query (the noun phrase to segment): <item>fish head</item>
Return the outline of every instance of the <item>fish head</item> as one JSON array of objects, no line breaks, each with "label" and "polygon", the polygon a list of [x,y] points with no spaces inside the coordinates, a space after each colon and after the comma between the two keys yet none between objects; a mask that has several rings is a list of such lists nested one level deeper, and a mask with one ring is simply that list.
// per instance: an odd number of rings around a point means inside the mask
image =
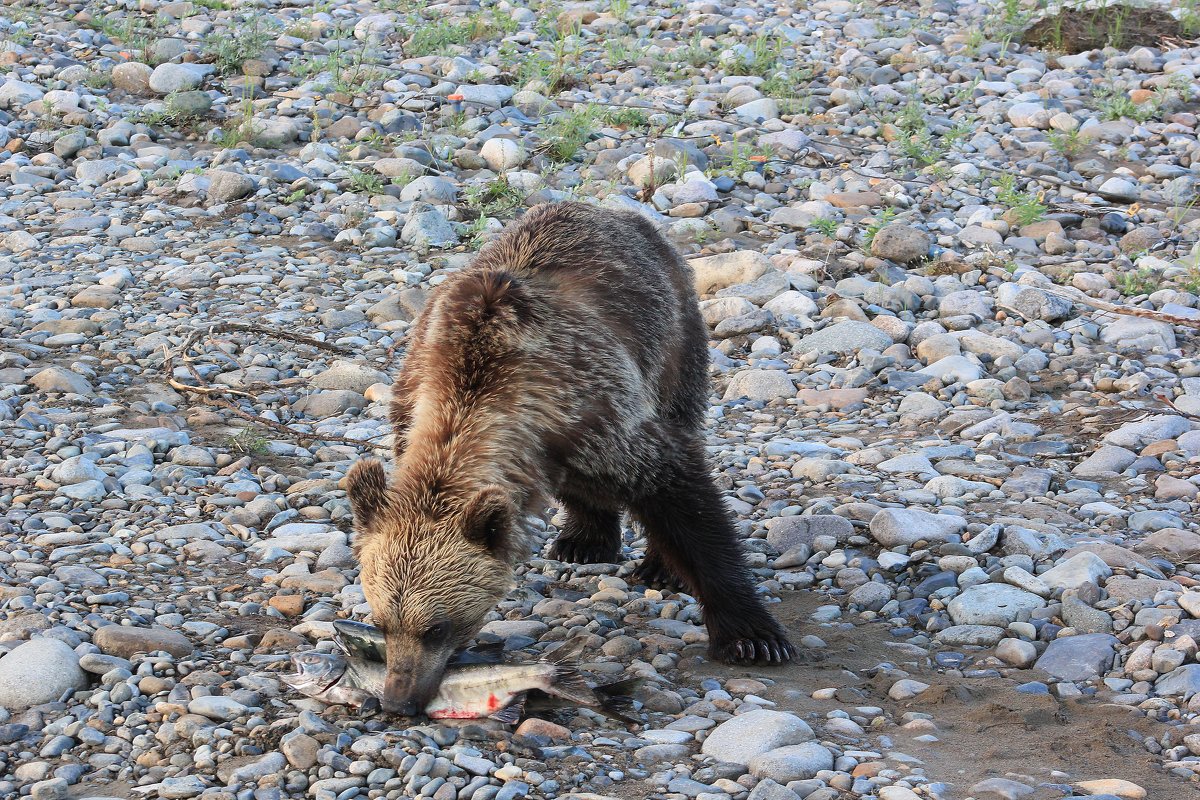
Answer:
[{"label": "fish head", "polygon": [[284,677],[284,681],[298,691],[311,696],[319,694],[326,690],[341,678],[346,668],[346,659],[337,653],[328,653],[309,651],[292,655],[291,661],[296,673]]},{"label": "fish head", "polygon": [[479,632],[489,613],[513,585],[513,566],[525,540],[516,528],[517,508],[506,491],[494,485],[449,494],[442,488],[412,479],[389,484],[380,462],[363,458],[351,468],[346,480],[356,526],[354,549],[361,566],[361,580],[374,623],[384,634],[387,666],[383,710],[408,716],[422,711],[436,693],[451,655]]}]

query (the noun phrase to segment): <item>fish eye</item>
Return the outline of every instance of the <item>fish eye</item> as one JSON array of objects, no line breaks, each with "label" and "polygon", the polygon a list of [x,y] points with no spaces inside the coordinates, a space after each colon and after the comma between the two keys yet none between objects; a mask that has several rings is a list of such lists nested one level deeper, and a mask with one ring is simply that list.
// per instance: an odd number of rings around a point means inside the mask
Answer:
[{"label": "fish eye", "polygon": [[433,624],[425,630],[422,636],[423,640],[427,643],[437,643],[446,639],[450,631],[450,622],[444,620]]}]

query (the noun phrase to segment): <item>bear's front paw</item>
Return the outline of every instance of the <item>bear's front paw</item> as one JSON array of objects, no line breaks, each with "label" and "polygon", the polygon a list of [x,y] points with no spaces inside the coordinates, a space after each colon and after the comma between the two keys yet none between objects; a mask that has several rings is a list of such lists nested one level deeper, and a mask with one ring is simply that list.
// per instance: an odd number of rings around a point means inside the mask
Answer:
[{"label": "bear's front paw", "polygon": [[549,555],[551,559],[567,563],[581,564],[610,563],[619,563],[619,548],[603,543],[598,543],[584,539],[568,537],[560,535],[555,541],[551,547]]},{"label": "bear's front paw", "polygon": [[811,660],[806,657],[799,657],[799,651],[790,642],[783,633],[778,631],[770,633],[755,633],[727,636],[713,641],[710,646],[710,657],[730,664],[782,664],[797,660]]}]

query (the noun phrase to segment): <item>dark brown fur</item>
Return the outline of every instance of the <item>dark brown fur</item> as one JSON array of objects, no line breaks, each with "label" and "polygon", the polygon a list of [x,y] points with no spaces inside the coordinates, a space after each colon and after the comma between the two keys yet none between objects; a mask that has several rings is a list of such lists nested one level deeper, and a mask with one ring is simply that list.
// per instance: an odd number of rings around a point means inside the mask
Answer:
[{"label": "dark brown fur", "polygon": [[691,271],[665,239],[641,216],[575,203],[537,206],[481,252],[471,267],[448,278],[433,294],[415,327],[403,370],[394,387],[391,415],[397,438],[395,479],[389,484],[378,461],[359,461],[347,477],[359,532],[355,547],[363,566],[362,581],[375,618],[388,636],[389,696],[393,708],[410,711],[432,696],[451,651],[471,638],[512,583],[512,567],[530,553],[518,517],[542,512],[551,496],[562,501],[568,519],[552,550],[553,557],[582,564],[618,560],[622,512],[626,510],[644,527],[650,547],[638,574],[642,580],[681,582],[703,602],[712,656],[731,661],[784,662],[795,651],[756,595],[727,510],[710,474],[704,451],[704,417],[709,394],[707,332],[699,313]]}]

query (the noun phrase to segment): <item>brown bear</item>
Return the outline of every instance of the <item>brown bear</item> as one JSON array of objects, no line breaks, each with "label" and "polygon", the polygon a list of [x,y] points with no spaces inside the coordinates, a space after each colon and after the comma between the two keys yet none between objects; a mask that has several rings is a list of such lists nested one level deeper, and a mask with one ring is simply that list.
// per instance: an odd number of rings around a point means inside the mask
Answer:
[{"label": "brown bear", "polygon": [[473,263],[435,288],[414,327],[403,369],[394,387],[390,413],[396,436],[394,476],[390,483],[379,460],[363,459],[352,465],[346,482],[358,533],[354,544],[367,600],[387,642],[386,710],[412,715],[435,694],[449,657],[479,631],[488,613],[513,585],[515,564],[530,556],[532,543],[520,519],[543,513],[552,497],[560,500],[567,518],[550,554],[556,559],[583,564],[618,561],[624,510],[643,527],[649,546],[635,578],[647,583],[682,583],[702,604],[712,657],[734,663],[786,663],[797,653],[757,595],[730,517],[706,461],[704,421],[709,394],[707,331],[700,314],[691,269],[651,223],[636,213],[615,211],[574,202],[536,206],[482,250]]}]

